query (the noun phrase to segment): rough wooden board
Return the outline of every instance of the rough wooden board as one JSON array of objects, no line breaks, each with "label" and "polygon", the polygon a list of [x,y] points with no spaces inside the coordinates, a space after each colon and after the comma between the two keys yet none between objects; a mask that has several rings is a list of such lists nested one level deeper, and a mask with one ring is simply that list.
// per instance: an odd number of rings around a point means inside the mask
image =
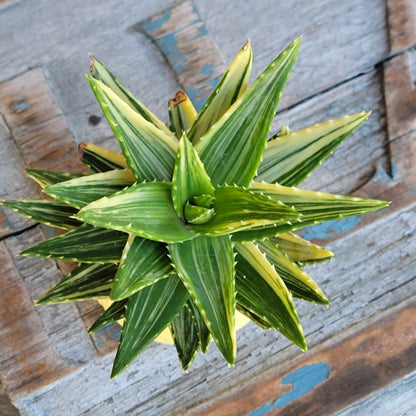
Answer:
[{"label": "rough wooden board", "polygon": [[[264,332],[250,324],[238,332],[238,360],[235,368],[228,368],[215,346],[210,346],[207,356],[198,357],[190,371],[185,375],[180,369],[173,348],[161,345],[151,345],[128,370],[112,381],[108,380],[111,365],[112,355],[88,364],[78,373],[63,380],[53,389],[48,389],[36,395],[36,409],[41,414],[55,414],[60,405],[66,407],[70,415],[109,415],[113,414],[152,415],[156,414],[173,415],[181,414],[185,409],[216,395],[225,389],[238,385],[272,366],[277,366],[289,359],[302,355],[296,347],[292,346],[275,332]],[[415,204],[399,213],[385,218],[330,245],[336,256],[332,262],[314,267],[309,270],[330,298],[332,304],[328,309],[300,302],[296,303],[310,349],[358,322],[365,322],[368,317],[399,303],[416,294],[414,271],[416,267],[416,232]],[[33,397],[17,404],[22,414],[33,415]],[[100,396],[96,395],[96,386],[100,386]],[[81,395],[84,399],[81,404],[77,400]],[[382,239],[379,230],[384,230]]]},{"label": "rough wooden board", "polygon": [[0,294],[0,303],[2,307],[0,311],[2,326],[0,333],[2,352],[0,367],[2,379],[9,394],[11,394],[14,400],[25,397],[30,393],[35,391],[40,387],[52,383],[60,378],[65,374],[72,372],[75,368],[62,360],[55,352],[36,312],[22,280],[4,243],[0,243],[0,252],[3,266],[2,281],[2,290]]},{"label": "rough wooden board", "polygon": [[301,416],[330,415],[363,397],[408,374],[416,369],[416,331],[412,319],[416,311],[416,298],[403,305],[379,316],[368,325],[351,328],[338,337],[322,344],[292,362],[288,362],[263,372],[259,377],[249,380],[244,385],[240,385],[187,412],[189,416],[207,416],[211,415],[236,416],[244,414],[248,416],[275,415],[283,413],[287,416]]},{"label": "rough wooden board", "polygon": [[0,382],[0,415],[5,416],[19,416],[19,413],[16,408],[12,405],[1,384]]},{"label": "rough wooden board", "polygon": [[390,48],[391,52],[396,52],[408,48],[416,43],[416,39],[413,0],[387,0],[387,6],[388,26],[390,41]]},{"label": "rough wooden board", "polygon": [[156,43],[177,76],[179,85],[183,86],[198,112],[204,103],[218,83],[226,68],[225,64],[211,37],[208,33],[193,2],[187,1],[179,5],[136,25],[138,29],[143,31]]},{"label": "rough wooden board", "polygon": [[[112,69],[153,112],[167,120],[166,103],[178,87],[157,47],[146,37],[129,29],[137,23],[172,6],[173,2],[165,0],[149,1],[131,4],[128,9],[116,0],[106,2],[105,6],[97,2],[54,2],[54,7],[49,7],[49,0],[43,0],[35,3],[26,3],[25,14],[21,16],[18,8],[7,8],[0,17],[0,48],[5,58],[0,69],[0,81],[14,76],[18,67],[20,72],[35,65],[44,66],[48,80],[53,87],[55,97],[66,118],[78,142],[85,140],[99,143],[112,135],[104,120],[93,126],[88,121],[91,116],[102,116],[84,78],[88,63],[87,52],[92,52]],[[249,36],[252,40],[254,51],[254,74],[258,74],[291,40],[303,33],[304,38],[299,57],[284,95],[281,108],[371,69],[388,54],[384,0],[338,2],[334,0],[314,0],[296,5],[290,2],[269,0],[260,2],[252,0],[223,2],[218,0],[211,3],[199,1],[195,2],[203,21],[225,61],[229,63]],[[17,20],[21,31],[13,36],[19,39],[19,48],[12,47],[8,36]],[[77,26],[70,36],[59,28],[73,27]],[[367,19],[367,8],[371,9],[372,19]],[[52,24],[43,25],[46,18]]]},{"label": "rough wooden board", "polygon": [[364,414],[370,414],[373,416],[383,416],[387,415],[392,416],[412,416],[414,412],[416,400],[416,372],[413,372],[404,378],[358,402],[342,411],[336,414],[336,416],[360,416]]}]

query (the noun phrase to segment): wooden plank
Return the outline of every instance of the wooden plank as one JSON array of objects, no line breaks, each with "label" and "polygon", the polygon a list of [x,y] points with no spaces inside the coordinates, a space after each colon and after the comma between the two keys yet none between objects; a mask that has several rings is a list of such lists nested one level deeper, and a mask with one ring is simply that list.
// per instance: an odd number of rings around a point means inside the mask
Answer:
[{"label": "wooden plank", "polygon": [[157,45],[177,76],[179,84],[184,88],[198,111],[219,81],[226,68],[225,64],[211,37],[207,31],[196,7],[191,1],[187,1],[154,16],[136,25],[138,29],[144,31]]},{"label": "wooden plank", "polygon": [[[8,393],[15,400],[25,397],[43,386],[50,384],[75,370],[74,366],[69,365],[58,356],[54,350],[35,310],[20,276],[4,243],[0,243],[0,256],[2,260],[2,289],[0,293],[0,320],[2,324],[0,328],[0,342],[2,346],[2,352],[0,364],[0,372]],[[16,310],[16,305],[20,306]]]},{"label": "wooden plank", "polygon": [[330,415],[359,399],[402,377],[416,369],[416,331],[412,318],[416,311],[416,298],[380,317],[369,326],[351,329],[334,340],[323,343],[300,358],[263,372],[260,376],[186,412],[190,416],[214,415],[233,416],[244,414],[248,416],[275,415],[283,413],[288,416],[294,415],[299,416]]},{"label": "wooden plank", "polygon": [[414,6],[412,0],[387,0],[388,27],[390,40],[390,48],[391,52],[395,52],[407,49],[416,43],[415,21],[414,16]]}]

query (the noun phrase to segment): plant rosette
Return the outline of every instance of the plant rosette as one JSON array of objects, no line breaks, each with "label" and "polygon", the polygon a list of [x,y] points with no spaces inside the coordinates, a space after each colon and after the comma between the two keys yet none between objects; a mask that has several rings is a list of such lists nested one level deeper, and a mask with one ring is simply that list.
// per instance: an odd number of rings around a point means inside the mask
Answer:
[{"label": "plant rosette", "polygon": [[327,296],[301,267],[331,258],[333,253],[306,240],[291,232],[309,225],[366,213],[385,207],[388,203],[384,201],[303,190],[297,186],[349,135],[370,115],[364,112],[292,132],[287,126],[268,138],[279,100],[297,55],[300,39],[296,39],[248,86],[252,60],[250,41],[241,49],[198,114],[185,93],[180,90],[168,104],[169,128],[139,102],[101,62],[92,56],[88,80],[108,122],[120,144],[122,155],[87,142],[80,145],[80,157],[93,173],[88,175],[28,169],[27,174],[42,186],[44,192],[54,199],[3,201],[3,205],[38,222],[67,230],[64,234],[49,239],[23,251],[21,255],[79,262],[75,269],[36,302],[42,304],[95,299],[105,303],[106,309],[89,330],[94,331],[112,322],[124,320],[111,377],[118,375],[153,341],[174,342],[182,367],[188,370],[199,350],[205,353],[212,338],[228,363],[234,365],[236,354],[236,326],[251,320],[263,329],[275,329],[305,351],[306,342],[292,298],[324,305],[330,304]]}]

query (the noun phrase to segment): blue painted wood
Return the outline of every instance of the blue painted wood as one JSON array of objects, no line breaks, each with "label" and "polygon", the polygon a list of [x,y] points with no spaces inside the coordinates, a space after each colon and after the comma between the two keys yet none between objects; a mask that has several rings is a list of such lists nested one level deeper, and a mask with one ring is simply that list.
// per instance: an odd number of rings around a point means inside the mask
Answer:
[{"label": "blue painted wood", "polygon": [[225,68],[224,62],[211,37],[208,33],[196,7],[192,2],[186,2],[142,22],[138,25],[157,45],[177,76],[179,84],[184,88],[197,110],[201,108],[206,99],[219,81]]},{"label": "blue painted wood", "polygon": [[256,410],[248,414],[247,416],[261,416],[270,410],[281,407],[303,396],[327,379],[330,375],[330,368],[326,363],[322,362],[304,366],[294,371],[286,376],[282,379],[282,384],[293,384],[293,389],[289,392],[278,398],[272,405],[267,404]]}]

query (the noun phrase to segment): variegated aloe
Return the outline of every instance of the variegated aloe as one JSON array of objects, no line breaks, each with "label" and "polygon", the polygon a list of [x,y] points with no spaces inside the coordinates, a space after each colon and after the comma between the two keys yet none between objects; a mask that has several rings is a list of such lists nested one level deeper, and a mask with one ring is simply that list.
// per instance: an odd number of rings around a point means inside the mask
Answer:
[{"label": "variegated aloe", "polygon": [[302,270],[300,266],[330,258],[332,253],[297,236],[292,231],[309,225],[376,210],[388,204],[382,201],[301,190],[295,187],[368,117],[368,113],[359,113],[293,132],[286,127],[268,139],[268,135],[282,91],[296,58],[300,40],[296,39],[276,58],[249,88],[248,86],[252,57],[250,42],[244,45],[198,114],[186,94],[180,91],[169,103],[169,128],[139,102],[101,62],[92,57],[88,81],[122,149],[122,155],[85,142],[80,146],[82,159],[94,173],[89,175],[53,172],[42,170],[27,170],[28,175],[39,183],[52,199],[2,202],[8,207],[39,222],[70,230],[20,253],[24,255],[80,262],[74,270],[36,302],[40,304],[108,297],[113,302],[90,330],[124,318],[124,324],[111,376],[119,374],[154,340],[169,327],[183,368],[188,369],[200,348],[204,353],[212,337],[227,361],[234,365],[236,353],[235,318],[236,310],[265,329],[275,328],[302,349],[306,349],[306,341],[291,297],[325,305],[330,302],[315,282]]}]

